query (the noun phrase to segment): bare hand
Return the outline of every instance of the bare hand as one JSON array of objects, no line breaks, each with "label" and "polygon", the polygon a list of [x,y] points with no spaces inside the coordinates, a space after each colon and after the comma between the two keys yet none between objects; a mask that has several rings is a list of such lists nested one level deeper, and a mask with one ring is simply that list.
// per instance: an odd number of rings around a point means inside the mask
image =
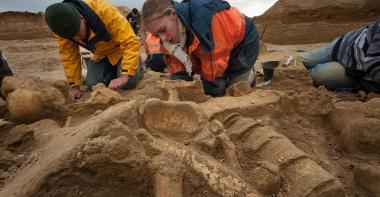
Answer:
[{"label": "bare hand", "polygon": [[79,86],[75,86],[70,89],[69,94],[72,99],[77,99],[81,98],[82,94],[81,89],[80,91]]},{"label": "bare hand", "polygon": [[111,80],[111,81],[108,87],[112,89],[119,89],[123,87],[127,84],[129,77],[127,76],[121,76],[121,77]]}]

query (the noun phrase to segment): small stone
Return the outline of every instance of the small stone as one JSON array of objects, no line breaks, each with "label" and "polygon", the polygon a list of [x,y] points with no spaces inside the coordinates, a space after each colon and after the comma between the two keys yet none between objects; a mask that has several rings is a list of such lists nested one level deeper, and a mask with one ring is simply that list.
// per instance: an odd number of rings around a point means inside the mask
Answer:
[{"label": "small stone", "polygon": [[98,110],[93,114],[96,116],[102,113],[104,111],[102,110]]}]

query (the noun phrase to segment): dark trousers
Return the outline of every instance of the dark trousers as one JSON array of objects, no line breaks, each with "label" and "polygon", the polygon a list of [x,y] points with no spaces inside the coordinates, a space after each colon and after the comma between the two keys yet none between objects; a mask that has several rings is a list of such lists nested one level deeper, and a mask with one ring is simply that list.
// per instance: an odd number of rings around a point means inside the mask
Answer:
[{"label": "dark trousers", "polygon": [[[102,60],[97,62],[90,59],[85,60],[87,67],[86,85],[90,87],[94,86],[98,83],[102,83],[108,86],[111,81],[111,80],[115,79],[120,76],[121,70],[121,61],[119,61],[117,65],[113,65],[109,62],[107,58],[102,59]],[[141,63],[140,61],[134,77],[129,77],[127,84],[123,87],[122,88],[127,90],[134,89],[138,83],[138,82],[141,78],[142,68]]]}]

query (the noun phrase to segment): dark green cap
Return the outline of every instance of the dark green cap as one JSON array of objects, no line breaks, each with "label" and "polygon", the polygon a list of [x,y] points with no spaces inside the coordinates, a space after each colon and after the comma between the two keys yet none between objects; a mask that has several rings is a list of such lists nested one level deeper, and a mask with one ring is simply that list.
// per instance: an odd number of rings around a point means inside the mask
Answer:
[{"label": "dark green cap", "polygon": [[48,25],[53,32],[61,37],[69,39],[72,38],[79,32],[80,28],[80,24],[81,20],[79,11],[76,8],[69,4],[65,3],[56,3],[47,7],[45,13],[45,20]]}]

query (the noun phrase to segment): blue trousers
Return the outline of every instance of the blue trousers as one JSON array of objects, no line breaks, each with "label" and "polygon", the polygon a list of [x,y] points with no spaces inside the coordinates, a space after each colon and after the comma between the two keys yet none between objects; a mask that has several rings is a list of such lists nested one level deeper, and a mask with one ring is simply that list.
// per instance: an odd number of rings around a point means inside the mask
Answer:
[{"label": "blue trousers", "polygon": [[[120,76],[121,70],[121,61],[119,61],[117,65],[113,65],[109,62],[107,58],[105,58],[97,62],[90,59],[86,59],[85,62],[87,66],[87,70],[86,83],[87,86],[91,87],[97,84],[98,83],[102,83],[108,86],[111,80],[115,79]],[[142,67],[140,62],[136,71],[136,73],[134,77],[129,77],[127,84],[123,87],[121,88],[127,90],[134,89],[138,83],[138,82],[141,78]]]},{"label": "blue trousers", "polygon": [[337,91],[352,90],[356,90],[361,89],[367,92],[380,92],[380,85],[374,82],[363,79],[353,78],[347,75],[344,65],[343,65],[338,62],[334,61],[332,55],[333,49],[338,39],[336,39],[330,43],[326,46],[322,48],[316,49],[310,52],[305,53],[297,58],[302,61],[304,65],[313,79],[315,86],[324,86],[328,89]]},{"label": "blue trousers", "polygon": [[310,52],[305,53],[298,57],[304,64],[304,65],[313,79],[315,85],[320,86],[322,85],[329,89],[346,88],[354,88],[358,85],[358,81],[346,75],[344,66],[337,62],[333,60],[332,55],[333,48],[337,40],[335,40],[329,44],[325,47],[314,50]]}]

